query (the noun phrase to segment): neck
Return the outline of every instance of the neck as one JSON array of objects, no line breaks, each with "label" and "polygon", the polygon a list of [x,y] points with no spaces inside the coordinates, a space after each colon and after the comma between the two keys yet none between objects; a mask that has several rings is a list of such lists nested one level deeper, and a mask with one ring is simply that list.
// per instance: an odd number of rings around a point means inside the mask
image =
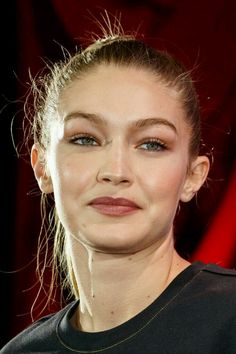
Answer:
[{"label": "neck", "polygon": [[73,241],[70,248],[71,256],[75,278],[80,292],[80,305],[73,321],[82,331],[95,332],[106,330],[117,326],[125,322],[140,312],[154,301],[165,289],[178,274],[190,264],[180,257],[174,249],[172,236],[170,235],[159,245],[153,245],[142,251],[130,254],[108,254],[102,253],[89,249],[78,242]]}]

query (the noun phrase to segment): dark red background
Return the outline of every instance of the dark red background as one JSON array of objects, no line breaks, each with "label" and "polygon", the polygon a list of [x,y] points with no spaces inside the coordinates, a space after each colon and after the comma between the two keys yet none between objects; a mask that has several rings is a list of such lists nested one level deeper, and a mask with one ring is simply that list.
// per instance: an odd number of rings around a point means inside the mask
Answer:
[{"label": "dark red background", "polygon": [[127,30],[139,30],[150,44],[162,49],[167,49],[185,63],[188,68],[195,67],[194,76],[201,101],[204,139],[206,145],[205,150],[213,153],[214,159],[208,184],[199,194],[197,199],[182,207],[176,223],[176,246],[180,253],[192,260],[199,259],[206,262],[216,262],[223,266],[234,268],[236,264],[236,170],[235,166],[236,114],[236,2],[221,0],[149,0],[143,1],[135,0],[97,1],[87,0],[86,3],[78,0],[18,0],[1,4],[1,83],[0,88],[1,110],[1,205],[2,226],[0,250],[1,254],[1,322],[3,326],[0,337],[3,343],[30,323],[29,311],[37,291],[37,285],[30,289],[36,282],[34,273],[37,239],[40,227],[39,202],[39,195],[27,155],[17,158],[11,139],[11,123],[14,117],[13,131],[16,144],[21,144],[22,136],[23,103],[14,100],[22,101],[29,81],[29,67],[33,76],[44,66],[44,58],[52,61],[63,58],[59,43],[69,50],[74,50],[91,31],[97,32],[97,26],[93,23],[91,13],[100,20],[104,9],[113,14],[122,13],[122,25]]}]

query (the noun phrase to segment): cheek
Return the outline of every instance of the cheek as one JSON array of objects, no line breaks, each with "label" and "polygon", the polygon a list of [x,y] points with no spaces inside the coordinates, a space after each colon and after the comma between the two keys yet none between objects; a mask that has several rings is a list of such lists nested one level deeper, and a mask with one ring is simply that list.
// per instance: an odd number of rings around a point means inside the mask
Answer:
[{"label": "cheek", "polygon": [[78,196],[78,193],[90,187],[96,177],[95,172],[96,167],[93,160],[93,163],[87,159],[83,158],[79,158],[73,154],[60,154],[54,159],[54,163],[52,165],[52,178],[55,197],[60,194],[64,199],[67,194],[73,194]]},{"label": "cheek", "polygon": [[171,199],[179,199],[185,180],[187,167],[185,162],[176,160],[177,161],[173,161],[162,163],[158,163],[153,165],[142,179],[142,183],[143,187],[150,197],[151,200],[157,199],[157,201]]},{"label": "cheek", "polygon": [[[83,205],[83,196],[86,191],[92,188],[94,179],[94,165],[85,161],[77,158],[71,154],[59,154],[52,162],[50,166],[52,180],[53,186],[55,203],[58,215],[64,227],[73,230],[75,218],[75,213],[78,213],[82,202]],[[78,199],[80,199],[80,203],[78,203]]]}]

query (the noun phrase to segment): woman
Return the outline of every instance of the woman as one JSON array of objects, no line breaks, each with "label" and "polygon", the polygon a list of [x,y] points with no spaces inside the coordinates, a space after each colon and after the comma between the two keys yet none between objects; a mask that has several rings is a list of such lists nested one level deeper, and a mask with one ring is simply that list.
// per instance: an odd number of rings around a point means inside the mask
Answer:
[{"label": "woman", "polygon": [[209,168],[209,162],[207,156],[199,156],[200,135],[200,122],[197,96],[190,76],[181,64],[164,52],[157,51],[130,36],[113,35],[98,40],[83,51],[69,58],[66,62],[55,65],[50,76],[45,78],[44,88],[37,105],[33,130],[34,142],[31,153],[31,163],[42,194],[54,194],[57,228],[55,239],[55,248],[76,300],[57,313],[43,318],[18,335],[0,353],[175,353],[192,354],[221,353],[236,353],[235,325],[236,303],[236,272],[198,262],[191,264],[179,256],[174,248],[173,222],[179,203],[191,200],[206,180]]}]

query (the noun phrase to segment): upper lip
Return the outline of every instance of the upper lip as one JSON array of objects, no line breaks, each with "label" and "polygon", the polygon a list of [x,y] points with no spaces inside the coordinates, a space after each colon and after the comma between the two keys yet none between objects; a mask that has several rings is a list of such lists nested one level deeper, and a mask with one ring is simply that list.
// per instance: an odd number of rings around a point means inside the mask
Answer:
[{"label": "upper lip", "polygon": [[128,199],[119,197],[117,198],[110,197],[106,196],[102,197],[99,197],[92,200],[89,204],[90,205],[96,205],[100,204],[105,205],[124,206],[131,207],[140,208],[136,203]]}]

